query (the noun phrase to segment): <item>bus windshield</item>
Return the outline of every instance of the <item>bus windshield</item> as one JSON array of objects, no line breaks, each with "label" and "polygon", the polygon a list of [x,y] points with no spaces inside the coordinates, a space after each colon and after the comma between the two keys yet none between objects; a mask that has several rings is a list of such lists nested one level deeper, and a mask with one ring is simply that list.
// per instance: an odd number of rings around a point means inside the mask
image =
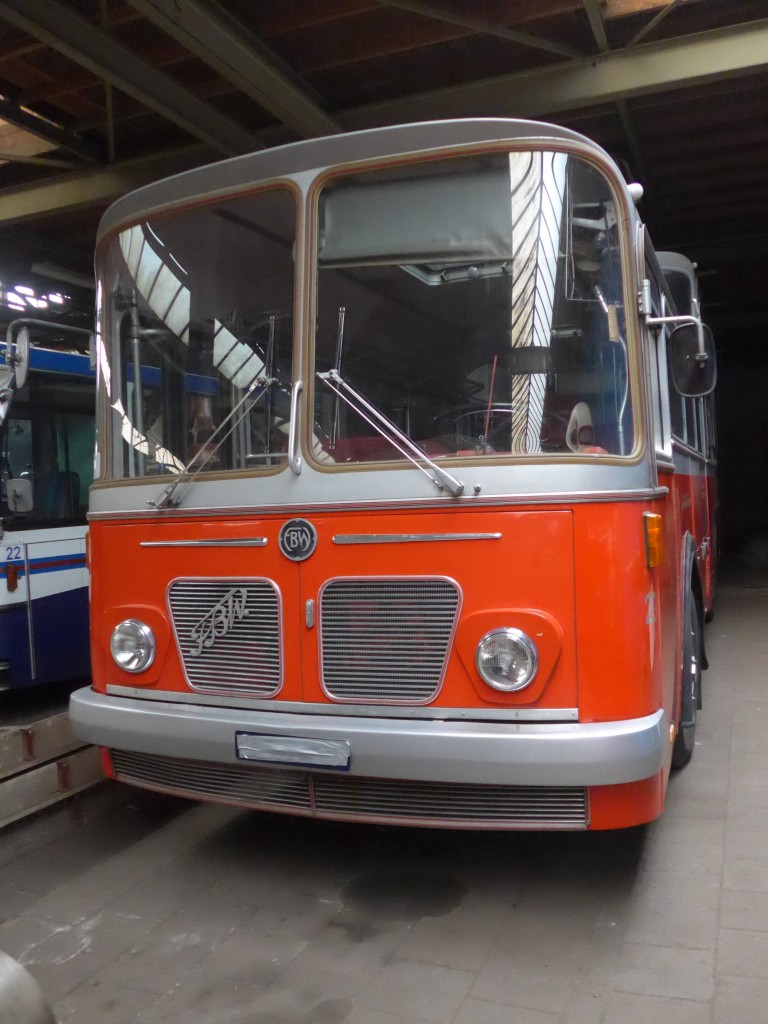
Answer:
[{"label": "bus windshield", "polygon": [[347,384],[434,459],[502,455],[627,454],[633,446],[628,397],[624,307],[616,204],[606,179],[590,165],[565,153],[528,151],[467,157],[335,178],[322,191],[319,208],[315,412],[323,449],[337,463],[400,459],[404,456],[374,428],[369,410],[348,402]]},{"label": "bus windshield", "polygon": [[112,243],[106,256],[108,356],[100,360],[102,395],[109,403],[111,435],[106,472],[116,478],[177,474],[192,464],[206,473],[280,465],[287,442],[293,354],[293,305],[295,200],[287,190],[279,189],[136,225],[121,232]]},{"label": "bus windshield", "polygon": [[[616,198],[605,176],[590,164],[564,152],[526,150],[420,162],[331,178],[319,192],[314,245],[308,256],[317,268],[314,315],[310,317],[305,388],[311,413],[309,458],[325,468],[377,462],[468,459],[631,454],[634,442],[629,392],[624,293]],[[272,189],[155,218],[124,229],[108,244],[105,258],[106,334],[102,355],[101,393],[109,405],[110,434],[102,474],[112,478],[286,470],[294,364],[295,197],[285,188]]]}]

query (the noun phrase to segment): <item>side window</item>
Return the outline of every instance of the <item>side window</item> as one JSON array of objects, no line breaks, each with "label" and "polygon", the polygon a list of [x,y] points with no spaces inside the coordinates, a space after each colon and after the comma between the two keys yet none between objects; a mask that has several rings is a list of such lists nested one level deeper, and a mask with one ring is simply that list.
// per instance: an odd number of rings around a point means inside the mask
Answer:
[{"label": "side window", "polygon": [[93,474],[93,445],[94,441],[93,384],[87,380],[35,373],[12,407],[11,414],[4,427],[0,463],[3,500],[9,478],[28,478],[33,485],[33,508],[24,518],[28,526],[45,526],[60,523],[85,521],[89,489]]},{"label": "side window", "polygon": [[703,414],[706,427],[705,438],[706,436],[706,446],[705,453],[708,459],[715,459],[717,454],[717,444],[714,402],[711,395],[703,399]]},{"label": "side window", "polygon": [[698,437],[698,451],[706,456],[709,442],[709,436],[706,412],[705,399],[700,398],[696,401],[697,409]]},{"label": "side window", "polygon": [[32,432],[32,423],[30,417],[23,415],[17,416],[10,416],[8,424],[8,428],[5,434],[5,444],[2,456],[3,464],[3,471],[9,478],[30,476],[33,467]]},{"label": "side window", "polygon": [[699,430],[697,410],[698,400],[693,398],[685,398],[685,433],[684,440],[691,449],[699,450]]}]

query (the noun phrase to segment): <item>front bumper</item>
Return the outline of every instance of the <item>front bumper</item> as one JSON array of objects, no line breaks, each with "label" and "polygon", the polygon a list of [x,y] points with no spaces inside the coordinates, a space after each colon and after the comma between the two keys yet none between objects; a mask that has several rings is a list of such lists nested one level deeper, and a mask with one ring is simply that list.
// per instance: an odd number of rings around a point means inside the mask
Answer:
[{"label": "front bumper", "polygon": [[[119,750],[227,765],[255,764],[237,757],[237,733],[248,733],[289,741],[314,740],[348,744],[350,776],[487,785],[536,786],[602,786],[634,782],[654,776],[669,763],[669,724],[663,709],[641,718],[605,723],[534,723],[386,718],[386,708],[378,718],[334,715],[331,705],[323,715],[226,708],[106,695],[84,687],[71,696],[70,717],[74,734],[84,741]],[[283,762],[281,768],[306,767]]]}]

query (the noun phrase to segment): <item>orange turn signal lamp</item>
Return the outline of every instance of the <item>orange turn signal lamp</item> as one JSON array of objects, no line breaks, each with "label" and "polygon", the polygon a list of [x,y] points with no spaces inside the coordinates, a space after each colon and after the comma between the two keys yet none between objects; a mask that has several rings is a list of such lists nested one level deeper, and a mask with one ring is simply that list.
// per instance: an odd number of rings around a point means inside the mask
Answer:
[{"label": "orange turn signal lamp", "polygon": [[648,512],[643,513],[645,537],[646,560],[648,568],[653,568],[661,564],[664,552],[661,515]]}]

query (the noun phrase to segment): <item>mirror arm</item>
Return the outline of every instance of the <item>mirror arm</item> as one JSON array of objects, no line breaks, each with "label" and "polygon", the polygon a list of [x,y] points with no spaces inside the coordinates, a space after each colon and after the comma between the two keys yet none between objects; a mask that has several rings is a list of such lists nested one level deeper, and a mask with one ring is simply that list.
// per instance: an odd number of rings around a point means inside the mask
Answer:
[{"label": "mirror arm", "polygon": [[13,342],[13,336],[17,328],[29,325],[51,328],[60,331],[71,333],[75,333],[87,336],[90,344],[94,336],[94,331],[88,329],[35,318],[17,318],[9,323],[6,330],[6,344],[10,347]]},{"label": "mirror arm", "polygon": [[678,326],[689,324],[697,328],[697,342],[699,351],[696,357],[698,362],[705,363],[709,358],[705,346],[702,321],[699,316],[689,315],[678,315],[658,317],[651,316],[652,305],[651,300],[650,280],[645,278],[642,283],[642,287],[638,294],[638,311],[645,323],[650,328],[660,327],[666,324],[671,324]]}]

